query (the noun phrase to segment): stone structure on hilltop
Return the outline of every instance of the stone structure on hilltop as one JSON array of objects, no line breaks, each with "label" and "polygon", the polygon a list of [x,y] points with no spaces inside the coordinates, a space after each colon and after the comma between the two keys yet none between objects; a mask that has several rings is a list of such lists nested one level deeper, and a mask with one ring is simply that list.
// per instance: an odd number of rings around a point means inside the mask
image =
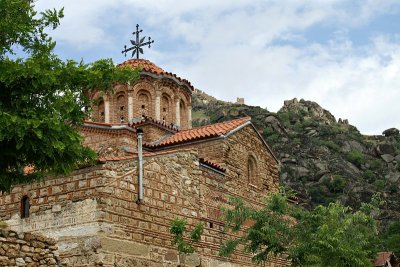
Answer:
[{"label": "stone structure on hilltop", "polygon": [[[0,196],[0,219],[6,221],[12,230],[28,233],[41,233],[56,240],[62,262],[67,266],[201,266],[251,266],[251,255],[238,252],[230,258],[219,257],[218,252],[221,242],[227,238],[221,219],[221,207],[229,207],[228,196],[241,197],[255,207],[262,205],[262,197],[268,192],[278,190],[278,161],[258,132],[247,117],[196,128],[191,128],[191,96],[193,88],[189,82],[163,70],[147,60],[132,59],[120,64],[142,68],[140,78],[133,83],[116,85],[113,93],[105,94],[96,91],[92,96],[94,105],[91,120],[84,123],[81,132],[85,139],[84,144],[95,150],[99,156],[98,165],[80,169],[65,177],[48,177],[40,182],[15,186],[11,192]],[[169,232],[170,221],[177,217],[187,219],[190,228],[200,221],[204,224],[205,230],[195,253],[183,258],[178,255]],[[274,258],[267,266],[285,266],[285,260]]]}]

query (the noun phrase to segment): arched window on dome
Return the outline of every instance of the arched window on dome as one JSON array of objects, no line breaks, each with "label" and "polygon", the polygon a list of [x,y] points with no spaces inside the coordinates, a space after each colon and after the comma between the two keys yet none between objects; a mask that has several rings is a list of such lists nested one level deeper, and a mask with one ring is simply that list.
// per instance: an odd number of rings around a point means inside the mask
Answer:
[{"label": "arched window on dome", "polygon": [[171,108],[171,100],[168,95],[164,94],[163,93],[161,100],[161,121],[165,122],[163,123],[172,122],[172,118],[171,117],[172,113]]},{"label": "arched window on dome", "polygon": [[186,129],[187,127],[187,107],[184,101],[182,100],[180,100],[180,125],[181,129]]},{"label": "arched window on dome", "polygon": [[21,202],[21,218],[27,218],[29,217],[30,201],[29,197],[25,195],[25,196],[22,197]]},{"label": "arched window on dome", "polygon": [[124,123],[126,122],[127,114],[126,102],[125,95],[123,94],[121,94],[117,96],[117,103],[116,108],[117,108],[116,112],[117,114],[117,118],[120,123]]},{"label": "arched window on dome", "polygon": [[102,100],[100,101],[99,102],[97,108],[98,111],[97,118],[99,122],[105,122],[105,108],[104,101]]},{"label": "arched window on dome", "polygon": [[151,99],[150,95],[147,91],[143,90],[140,90],[137,95],[138,103],[138,115],[141,116],[151,116],[151,107],[152,109],[151,103]]},{"label": "arched window on dome", "polygon": [[248,156],[247,169],[247,174],[248,182],[253,185],[257,185],[258,184],[257,173],[257,163],[255,158],[251,155]]}]

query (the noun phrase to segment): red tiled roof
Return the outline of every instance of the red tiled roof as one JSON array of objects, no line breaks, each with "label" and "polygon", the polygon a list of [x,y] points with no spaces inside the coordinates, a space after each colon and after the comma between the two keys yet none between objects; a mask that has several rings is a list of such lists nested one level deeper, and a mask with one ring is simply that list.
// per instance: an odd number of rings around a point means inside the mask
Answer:
[{"label": "red tiled roof", "polygon": [[208,166],[221,172],[225,172],[226,170],[226,169],[215,163],[209,160],[202,158],[200,158],[199,161],[201,163]]},{"label": "red tiled roof", "polygon": [[[91,125],[97,125],[101,126],[110,127],[110,128],[114,125],[110,123],[107,123],[97,122],[85,120],[84,123],[84,124]],[[119,123],[118,125],[120,125]]]},{"label": "red tiled roof", "polygon": [[130,59],[118,65],[119,66],[123,67],[124,66],[130,66],[133,68],[135,68],[140,67],[142,70],[158,74],[166,73],[165,72],[164,70],[153,63],[151,61],[143,59]]},{"label": "red tiled roof", "polygon": [[391,252],[379,252],[377,255],[374,265],[374,266],[378,267],[383,266],[385,266],[385,262],[389,259],[390,259],[391,255],[393,255],[393,253]]},{"label": "red tiled roof", "polygon": [[250,117],[246,117],[237,119],[205,126],[195,128],[181,131],[174,134],[164,139],[159,142],[151,144],[148,143],[144,145],[149,148],[155,148],[177,144],[186,143],[186,142],[198,140],[210,138],[222,136],[239,127],[250,121]]},{"label": "red tiled roof", "polygon": [[181,82],[186,84],[193,92],[194,88],[191,83],[187,80],[179,77],[177,75],[170,72],[167,72],[150,61],[149,60],[141,59],[130,59],[118,65],[122,67],[126,66],[130,66],[134,68],[140,67],[143,71],[156,74],[159,75],[165,75],[176,79]]},{"label": "red tiled roof", "polygon": [[31,174],[33,173],[35,169],[33,165],[28,165],[24,167],[23,172],[26,176],[26,174]]}]

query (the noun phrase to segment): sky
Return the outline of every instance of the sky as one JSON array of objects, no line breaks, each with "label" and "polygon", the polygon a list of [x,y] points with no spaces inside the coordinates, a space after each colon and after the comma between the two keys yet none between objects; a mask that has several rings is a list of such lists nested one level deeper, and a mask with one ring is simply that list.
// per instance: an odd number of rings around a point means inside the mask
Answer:
[{"label": "sky", "polygon": [[147,59],[164,69],[190,81],[197,88],[221,100],[235,102],[237,97],[245,97],[245,104],[259,106],[275,112],[281,108],[284,100],[296,98],[314,101],[332,113],[337,118],[348,119],[350,124],[354,125],[364,134],[381,134],[383,130],[393,127],[400,128],[400,0],[394,0],[216,0],[150,0],[37,0],[36,10],[64,7],[64,16],[58,29],[49,33],[57,43],[56,52],[63,59],[83,60],[88,63],[103,58],[112,58],[116,64],[130,59],[121,53],[124,46],[130,44],[137,23],[143,31],[142,35],[156,40],[150,49],[146,47],[141,58]]}]

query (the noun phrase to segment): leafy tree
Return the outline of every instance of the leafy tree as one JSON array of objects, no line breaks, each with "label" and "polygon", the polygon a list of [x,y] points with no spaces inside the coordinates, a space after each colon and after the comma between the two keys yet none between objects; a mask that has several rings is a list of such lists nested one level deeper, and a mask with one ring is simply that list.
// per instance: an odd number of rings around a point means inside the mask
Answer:
[{"label": "leafy tree", "polygon": [[[100,60],[90,64],[78,63],[70,60],[62,61],[53,52],[56,43],[45,33],[49,28],[54,29],[58,26],[63,15],[63,10],[47,10],[39,14],[34,9],[34,1],[18,0],[0,0],[0,191],[9,190],[12,184],[30,181],[48,174],[64,174],[82,165],[91,163],[96,157],[94,152],[82,146],[82,138],[77,130],[90,110],[90,105],[88,96],[92,90],[110,90],[114,82],[126,82],[136,78],[139,72],[126,68],[116,68],[111,60]],[[30,174],[24,174],[24,167],[29,165],[34,166],[34,172]]]},{"label": "leafy tree", "polygon": [[[373,266],[370,260],[374,258],[377,241],[377,226],[372,214],[376,211],[379,200],[375,199],[371,204],[363,204],[359,211],[355,211],[338,203],[331,203],[327,206],[319,206],[310,211],[288,203],[286,194],[272,193],[265,198],[265,207],[259,210],[246,206],[241,199],[231,199],[234,207],[225,211],[226,228],[239,236],[238,238],[229,239],[221,248],[220,255],[227,256],[231,254],[240,243],[244,247],[244,251],[252,253],[254,262],[260,264],[265,263],[272,256],[278,256],[285,253],[294,266]],[[244,222],[250,222],[251,226],[242,228]],[[239,233],[240,229],[244,232]]]},{"label": "leafy tree", "polygon": [[172,221],[171,220],[170,232],[173,236],[173,239],[172,244],[176,246],[178,250],[179,254],[186,254],[193,253],[194,251],[193,243],[199,241],[203,232],[204,228],[202,223],[198,223],[190,233],[190,237],[189,241],[186,241],[184,237],[185,231],[186,233],[186,228],[187,220],[177,218]]},{"label": "leafy tree", "polygon": [[393,222],[393,223],[389,225],[389,226],[383,234],[382,237],[383,242],[384,246],[387,251],[392,251],[396,256],[400,256],[400,222]]}]

